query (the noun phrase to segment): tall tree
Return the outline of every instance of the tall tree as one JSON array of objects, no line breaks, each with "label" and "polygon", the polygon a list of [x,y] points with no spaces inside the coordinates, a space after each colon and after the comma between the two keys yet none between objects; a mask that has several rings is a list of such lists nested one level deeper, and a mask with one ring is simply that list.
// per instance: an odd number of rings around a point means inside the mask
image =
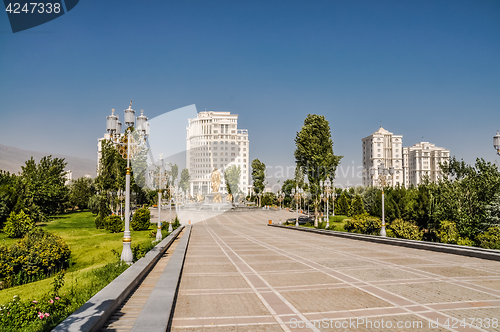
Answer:
[{"label": "tall tree", "polygon": [[335,207],[335,214],[338,215],[343,215],[347,216],[349,213],[350,205],[349,207],[349,203],[346,192],[347,191],[343,191],[339,198],[336,202]]},{"label": "tall tree", "polygon": [[361,196],[357,195],[356,194],[352,200],[351,205],[349,211],[349,216],[353,217],[354,216],[360,215],[366,213],[365,208],[364,210],[363,202]]},{"label": "tall tree", "polygon": [[70,203],[72,207],[79,206],[77,207],[82,210],[89,207],[89,199],[95,192],[92,179],[83,177],[80,177],[71,185],[70,190]]},{"label": "tall tree", "polygon": [[241,170],[239,166],[234,165],[230,165],[225,171],[224,175],[227,192],[233,196],[233,197],[239,193],[239,187],[238,187],[240,179],[241,174]]},{"label": "tall tree", "polygon": [[65,185],[65,167],[67,163],[62,158],[56,158],[52,159],[52,156],[44,156],[37,165],[32,156],[22,167],[22,171],[20,177],[21,183],[20,183],[24,208],[30,212],[30,216],[34,221],[39,221],[45,217],[59,212],[63,210],[63,205],[68,199],[68,189]]},{"label": "tall tree", "polygon": [[180,187],[185,191],[183,192],[187,192],[189,188],[189,183],[190,177],[188,169],[187,170],[186,168],[182,170],[181,175],[180,181],[179,183]]},{"label": "tall tree", "polygon": [[[324,116],[313,114],[308,114],[301,129],[297,134],[295,139],[296,149],[294,154],[297,167],[302,168],[307,175],[314,204],[316,217],[318,215],[317,211],[319,203],[319,195],[321,194],[319,186],[319,182],[327,178],[334,179],[336,169],[341,160],[342,156],[336,156],[333,152],[333,140],[332,142],[329,123]],[[317,217],[314,225],[317,226]]]},{"label": "tall tree", "polygon": [[267,183],[265,180],[266,176],[266,168],[265,164],[258,159],[254,159],[251,164],[252,172],[251,174],[252,176],[254,190],[256,194],[261,193],[263,192]]},{"label": "tall tree", "polygon": [[294,179],[296,184],[299,188],[303,188],[304,186],[304,168],[302,167],[296,167],[295,170]]},{"label": "tall tree", "polygon": [[177,164],[173,164],[171,167],[171,173],[174,184],[178,176],[178,166]]}]

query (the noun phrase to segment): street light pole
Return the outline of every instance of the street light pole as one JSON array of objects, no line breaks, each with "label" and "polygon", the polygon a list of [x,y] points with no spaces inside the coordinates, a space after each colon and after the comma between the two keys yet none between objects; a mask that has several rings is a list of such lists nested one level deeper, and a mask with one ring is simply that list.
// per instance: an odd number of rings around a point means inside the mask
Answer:
[{"label": "street light pole", "polygon": [[[392,167],[391,166],[388,170],[382,162],[380,165],[379,163],[377,174],[378,172],[378,179],[377,179],[382,189],[382,225],[380,235],[384,237],[386,237],[385,212],[385,197],[384,188],[389,184],[389,180],[392,176],[394,173],[394,168]],[[370,171],[372,178],[375,173],[375,169],[373,167]]]},{"label": "street light pole", "polygon": [[[132,103],[131,101],[129,108],[125,110],[125,122],[128,127],[124,136],[125,142],[120,141],[121,127],[122,123],[118,121],[118,116],[114,115],[114,109],[112,110],[112,114],[107,117],[107,130],[110,135],[110,141],[115,146],[122,157],[127,160],[126,175],[125,198],[125,214],[124,219],[125,223],[125,227],[123,239],[123,247],[120,259],[128,264],[132,264],[133,260],[133,255],[131,249],[130,216],[130,174],[131,176],[130,159],[131,155],[136,155],[143,146],[149,133],[149,128],[146,117],[141,112],[141,116],[137,117],[137,122],[135,116],[135,111],[131,107]],[[135,122],[142,142],[136,142],[132,136],[132,132],[130,128],[134,125]],[[132,151],[131,147],[132,143],[134,148]]]},{"label": "street light pole", "polygon": [[158,202],[158,221],[157,226],[156,241],[160,241],[162,240],[161,227],[161,214],[162,194],[162,188],[161,183],[162,185],[163,167],[163,159],[161,159],[161,166],[159,174],[159,183]]},{"label": "street light pole", "polygon": [[493,143],[494,147],[497,151],[497,153],[500,157],[500,134],[498,130],[496,134],[493,138]]}]

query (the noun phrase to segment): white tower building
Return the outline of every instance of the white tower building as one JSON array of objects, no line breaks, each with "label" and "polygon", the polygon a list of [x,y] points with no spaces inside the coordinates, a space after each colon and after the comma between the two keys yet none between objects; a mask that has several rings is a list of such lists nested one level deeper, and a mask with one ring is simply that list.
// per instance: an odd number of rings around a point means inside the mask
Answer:
[{"label": "white tower building", "polygon": [[246,194],[249,186],[249,148],[248,131],[245,129],[238,129],[238,115],[227,112],[203,111],[205,112],[199,112],[196,118],[188,120],[186,146],[187,150],[186,155],[186,166],[189,171],[190,177],[190,194],[193,196],[199,194],[206,194],[211,192],[210,179],[212,171],[217,168],[221,173],[221,185],[218,192],[227,193],[226,187],[223,174],[226,169],[232,165],[240,166],[241,174],[239,185],[239,190]]},{"label": "white tower building", "polygon": [[422,181],[424,176],[427,176],[431,182],[436,182],[442,179],[442,172],[439,164],[444,163],[449,161],[450,151],[444,148],[435,146],[435,145],[428,142],[421,142],[409,147],[403,148],[404,162],[404,175],[406,187],[412,186],[418,186]]},{"label": "white tower building", "polygon": [[402,135],[395,135],[381,127],[378,131],[362,139],[363,157],[363,186],[377,186],[378,175],[376,171],[372,178],[370,174],[370,168],[377,168],[379,164],[383,163],[386,168],[394,167],[394,174],[392,178],[392,186],[404,184],[403,171],[403,158]]}]

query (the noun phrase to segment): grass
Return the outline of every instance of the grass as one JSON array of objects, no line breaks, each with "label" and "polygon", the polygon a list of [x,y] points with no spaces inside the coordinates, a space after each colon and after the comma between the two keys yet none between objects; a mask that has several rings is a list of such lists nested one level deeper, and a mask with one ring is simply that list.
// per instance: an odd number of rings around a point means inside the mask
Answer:
[{"label": "grass", "polygon": [[[72,280],[78,280],[78,285],[85,285],[87,272],[94,269],[115,261],[117,258],[113,250],[121,254],[123,245],[122,244],[123,232],[113,234],[106,230],[100,229],[96,229],[94,221],[95,216],[89,212],[77,212],[60,215],[46,223],[37,225],[45,230],[60,236],[64,239],[70,248],[71,252],[71,262],[66,275],[66,284],[62,290],[69,289]],[[47,293],[51,288],[52,277],[44,280],[6,289],[0,291],[0,304],[10,300],[15,294],[23,298],[35,298]],[[143,231],[131,231],[132,244],[134,244],[154,241],[149,235],[153,229],[154,225],[149,230]],[[0,233],[0,243],[7,245],[15,243],[17,239],[8,239],[4,233]]]},{"label": "grass", "polygon": [[[349,216],[340,215],[336,215],[338,216],[331,216],[329,217],[329,221],[330,229],[337,231],[345,231],[344,227],[345,223],[345,219],[349,218],[347,217]],[[312,228],[316,228],[314,226],[310,226],[300,225],[300,227]]]}]

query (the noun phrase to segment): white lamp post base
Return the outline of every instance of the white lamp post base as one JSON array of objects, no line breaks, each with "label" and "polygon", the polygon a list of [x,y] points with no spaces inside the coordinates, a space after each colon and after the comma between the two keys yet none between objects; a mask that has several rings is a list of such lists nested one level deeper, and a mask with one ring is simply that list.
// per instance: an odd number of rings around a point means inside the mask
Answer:
[{"label": "white lamp post base", "polygon": [[121,260],[130,265],[132,264],[133,260],[133,256],[131,248],[131,242],[129,237],[128,239],[124,239],[123,244],[123,248],[121,256]]},{"label": "white lamp post base", "polygon": [[168,232],[171,233],[173,231],[172,224],[173,223],[169,222],[169,227]]},{"label": "white lamp post base", "polygon": [[162,239],[161,226],[157,226],[156,241],[161,241]]},{"label": "white lamp post base", "polygon": [[380,236],[385,237],[386,237],[386,232],[385,225],[383,225],[381,229]]}]

